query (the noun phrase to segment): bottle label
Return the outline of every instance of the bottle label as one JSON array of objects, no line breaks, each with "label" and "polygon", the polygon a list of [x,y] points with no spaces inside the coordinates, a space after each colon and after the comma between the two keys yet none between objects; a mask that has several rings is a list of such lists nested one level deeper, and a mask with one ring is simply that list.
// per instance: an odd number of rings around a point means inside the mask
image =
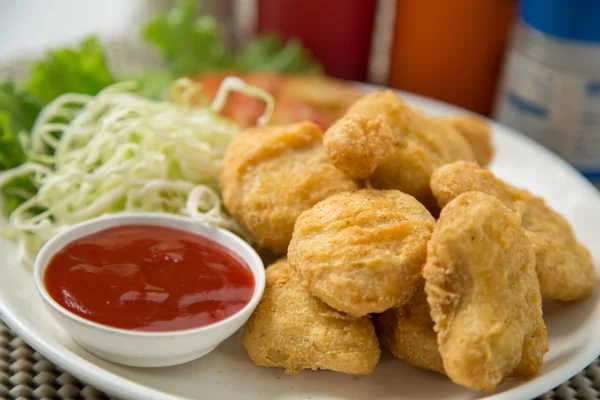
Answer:
[{"label": "bottle label", "polygon": [[600,75],[594,76],[579,75],[571,72],[552,68],[515,52],[509,58],[497,108],[496,117],[502,123],[530,137],[548,147],[573,165],[592,181],[600,185]]}]

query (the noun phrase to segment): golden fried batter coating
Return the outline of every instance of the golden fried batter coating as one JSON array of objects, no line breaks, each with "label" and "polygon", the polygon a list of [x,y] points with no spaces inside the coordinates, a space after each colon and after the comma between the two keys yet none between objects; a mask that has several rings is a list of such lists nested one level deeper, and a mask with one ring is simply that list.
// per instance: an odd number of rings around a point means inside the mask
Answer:
[{"label": "golden fried batter coating", "polygon": [[369,178],[379,165],[391,152],[395,141],[390,125],[385,119],[379,116],[372,118],[359,114],[344,117],[337,121],[334,128],[327,131],[324,141],[330,161],[349,176],[359,179]]},{"label": "golden fried batter coating", "polygon": [[320,202],[302,214],[297,220],[288,252],[289,263],[298,271],[300,278],[310,292],[332,307],[354,316],[362,316],[369,313],[382,312],[392,307],[404,304],[415,290],[426,255],[426,244],[435,225],[435,220],[423,205],[411,196],[396,190],[381,191],[372,189],[364,189],[354,192],[340,193]]},{"label": "golden fried batter coating", "polygon": [[360,99],[349,109],[348,113],[326,131],[324,138],[324,142],[328,157],[334,165],[349,176],[355,178],[369,178],[374,188],[382,189],[398,189],[415,197],[426,204],[432,198],[429,186],[429,180],[432,172],[439,166],[458,160],[476,161],[473,152],[465,138],[449,124],[427,117],[407,105],[391,91],[387,90],[373,93]]},{"label": "golden fried batter coating", "polygon": [[563,217],[548,207],[542,199],[525,190],[518,189],[500,180],[490,171],[471,163],[458,162],[441,167],[432,175],[431,188],[441,208],[459,194],[469,191],[481,191],[497,197],[506,206],[520,216],[523,229],[532,243],[536,257],[536,268],[543,297],[566,301],[577,300],[585,297],[592,291],[595,279],[595,270],[591,256],[587,249],[578,242],[570,225]]},{"label": "golden fried batter coating", "polygon": [[380,359],[380,351],[373,325],[369,317],[353,318],[331,308],[310,294],[299,282],[295,272],[288,264],[286,260],[281,260],[266,269],[266,286],[263,298],[248,322],[243,333],[242,342],[253,362],[257,365],[267,367],[283,367],[288,375],[296,375],[303,369],[326,369],[352,374],[370,374]]},{"label": "golden fried batter coating", "polygon": [[542,319],[541,296],[535,269],[535,257],[531,243],[521,228],[519,217],[494,197],[480,192],[469,192],[458,196],[443,209],[429,244],[427,262],[423,270],[426,291],[445,371],[454,382],[474,390],[492,391],[502,380],[513,372],[525,375],[535,373],[541,365],[543,355],[547,350],[546,330]]},{"label": "golden fried batter coating", "polygon": [[477,163],[482,166],[488,165],[491,161],[493,157],[494,150],[493,150],[491,129],[489,123],[484,119],[469,115],[463,115],[455,117],[440,117],[438,120],[451,124],[467,141],[471,147],[475,156]]},{"label": "golden fried batter coating", "polygon": [[260,245],[267,247],[280,254],[284,254],[291,238],[295,221],[301,212],[308,209],[318,202],[336,193],[358,189],[359,185],[337,169],[328,161],[321,142],[323,133],[318,126],[308,121],[291,125],[258,127],[247,129],[234,139],[225,152],[220,182],[224,204],[227,209],[243,228],[255,237]]},{"label": "golden fried batter coating", "polygon": [[416,367],[444,373],[443,364],[438,348],[437,336],[433,328],[434,324],[430,314],[430,310],[424,289],[424,283],[422,279],[415,293],[405,305],[392,308],[374,317],[375,328],[382,347],[386,348],[396,357]]},{"label": "golden fried batter coating", "polygon": [[[438,347],[437,336],[434,330],[434,323],[430,315],[431,311],[424,289],[424,281],[421,281],[415,293],[407,303],[401,307],[395,307],[374,316],[374,323],[381,346],[387,349],[396,357],[414,366],[425,369],[445,374],[443,363]],[[521,360],[510,376],[515,377],[527,377],[533,375],[540,369],[544,354],[547,350],[547,332],[543,322],[540,318],[533,334],[526,337],[524,342]]]}]

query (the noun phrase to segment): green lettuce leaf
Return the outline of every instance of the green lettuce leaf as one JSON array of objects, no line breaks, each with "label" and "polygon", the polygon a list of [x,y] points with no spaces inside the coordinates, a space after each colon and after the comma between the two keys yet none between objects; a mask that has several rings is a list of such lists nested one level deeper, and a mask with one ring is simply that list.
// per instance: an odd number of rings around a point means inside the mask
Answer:
[{"label": "green lettuce leaf", "polygon": [[265,71],[295,73],[322,73],[322,68],[320,64],[314,60],[298,40],[290,40],[284,46],[278,35],[272,33],[259,36],[249,43],[236,57],[235,64],[238,69],[244,71]]},{"label": "green lettuce leaf", "polygon": [[[12,123],[12,117],[5,111],[0,112],[0,170],[6,170],[17,166],[23,163],[27,160],[27,156],[18,138],[18,132],[14,127],[24,127],[23,123],[34,123],[30,121],[25,122],[17,119],[17,123]],[[8,216],[14,209],[37,193],[37,187],[29,177],[19,177],[11,180],[2,186],[1,191],[3,200],[2,204],[4,215]],[[18,117],[18,113],[14,114]]]},{"label": "green lettuce leaf", "polygon": [[29,176],[22,176],[13,179],[5,184],[1,189],[3,201],[3,212],[5,216],[9,216],[16,208],[24,202],[35,196],[38,190],[38,188]]},{"label": "green lettuce leaf", "polygon": [[6,170],[22,164],[26,159],[26,155],[18,138],[18,131],[14,130],[14,125],[11,121],[11,118],[7,112],[0,112],[0,170]]},{"label": "green lettuce leaf", "polygon": [[173,9],[164,14],[158,14],[147,23],[143,30],[143,38],[154,45],[163,55],[171,72],[176,76],[199,73],[209,70],[229,68],[231,64],[231,57],[227,52],[224,44],[220,37],[220,30],[215,20],[207,15],[197,19],[198,1],[190,0],[180,0]]},{"label": "green lettuce leaf", "polygon": [[[29,93],[10,81],[0,81],[0,172],[17,166],[27,161],[27,156],[19,139],[19,134],[27,134],[31,129],[42,107],[42,103]],[[4,215],[8,216],[15,208],[36,194],[37,189],[33,182],[27,177],[13,179],[1,188]]]},{"label": "green lettuce leaf", "polygon": [[153,45],[162,53],[173,76],[200,74],[209,71],[221,71],[232,70],[248,72],[253,71],[264,71],[294,73],[318,73],[322,71],[320,64],[313,59],[299,41],[291,40],[285,44],[274,34],[261,35],[254,39],[239,54],[232,54],[226,49],[219,26],[213,17],[207,16],[197,17],[200,1],[194,0],[179,0],[173,9],[164,14],[159,14],[152,18],[145,26],[142,33],[144,39]]},{"label": "green lettuce leaf", "polygon": [[67,93],[78,93],[94,95],[107,86],[111,85],[115,80],[109,70],[105,58],[103,48],[96,38],[90,37],[81,42],[77,49],[65,48],[49,51],[44,58],[33,65],[30,78],[26,84],[26,88],[35,96],[45,102],[49,102],[61,95]]},{"label": "green lettuce leaf", "polygon": [[0,81],[0,113],[5,113],[11,121],[3,123],[10,124],[11,129],[16,133],[22,130],[30,130],[34,123],[36,118],[42,107],[41,102],[31,94],[19,87],[13,81]]},{"label": "green lettuce leaf", "polygon": [[26,155],[19,139],[19,134],[24,131],[27,132],[31,129],[42,107],[41,103],[33,96],[10,81],[2,81],[0,84],[0,171],[12,168],[21,164],[26,161]]}]

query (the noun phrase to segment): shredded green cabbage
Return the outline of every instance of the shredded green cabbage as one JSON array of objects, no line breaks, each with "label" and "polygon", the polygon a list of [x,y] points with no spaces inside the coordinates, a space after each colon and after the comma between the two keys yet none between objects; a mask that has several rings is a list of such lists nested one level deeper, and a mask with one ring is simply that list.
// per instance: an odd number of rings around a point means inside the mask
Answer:
[{"label": "shredded green cabbage", "polygon": [[[31,265],[38,251],[45,242],[65,228],[88,219],[117,212],[157,212],[179,214],[241,233],[232,218],[223,211],[218,191],[218,177],[223,154],[227,145],[239,133],[236,126],[216,113],[212,107],[202,109],[174,103],[186,103],[197,94],[195,85],[186,79],[176,82],[177,101],[173,103],[153,101],[130,93],[131,84],[123,83],[108,87],[95,96],[76,94],[62,95],[43,109],[32,129],[31,142],[23,144],[31,161],[0,174],[0,187],[16,177],[29,176],[39,188],[37,194],[16,208],[9,218],[8,234],[19,243],[19,258],[25,264]],[[271,96],[258,88],[250,87],[237,78],[226,78],[221,86],[213,104],[220,109],[229,91],[237,90],[267,101],[267,111],[258,123],[267,123],[274,105]]]}]

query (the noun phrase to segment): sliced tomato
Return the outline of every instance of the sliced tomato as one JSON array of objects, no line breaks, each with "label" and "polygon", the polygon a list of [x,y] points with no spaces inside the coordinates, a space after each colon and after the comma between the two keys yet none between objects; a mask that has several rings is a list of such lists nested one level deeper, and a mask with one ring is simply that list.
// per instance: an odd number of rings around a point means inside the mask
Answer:
[{"label": "sliced tomato", "polygon": [[[242,78],[249,84],[262,88],[271,94],[275,100],[275,108],[271,124],[284,124],[308,120],[314,122],[323,128],[327,128],[343,115],[351,104],[364,94],[359,88],[348,82],[325,77],[290,75],[286,75],[262,72],[245,75],[233,72],[229,73],[220,72],[201,75],[192,79],[197,82],[208,101],[212,101],[222,80],[228,76],[236,76]],[[254,125],[265,109],[264,101],[239,93],[232,93],[221,113],[243,128]]]}]

